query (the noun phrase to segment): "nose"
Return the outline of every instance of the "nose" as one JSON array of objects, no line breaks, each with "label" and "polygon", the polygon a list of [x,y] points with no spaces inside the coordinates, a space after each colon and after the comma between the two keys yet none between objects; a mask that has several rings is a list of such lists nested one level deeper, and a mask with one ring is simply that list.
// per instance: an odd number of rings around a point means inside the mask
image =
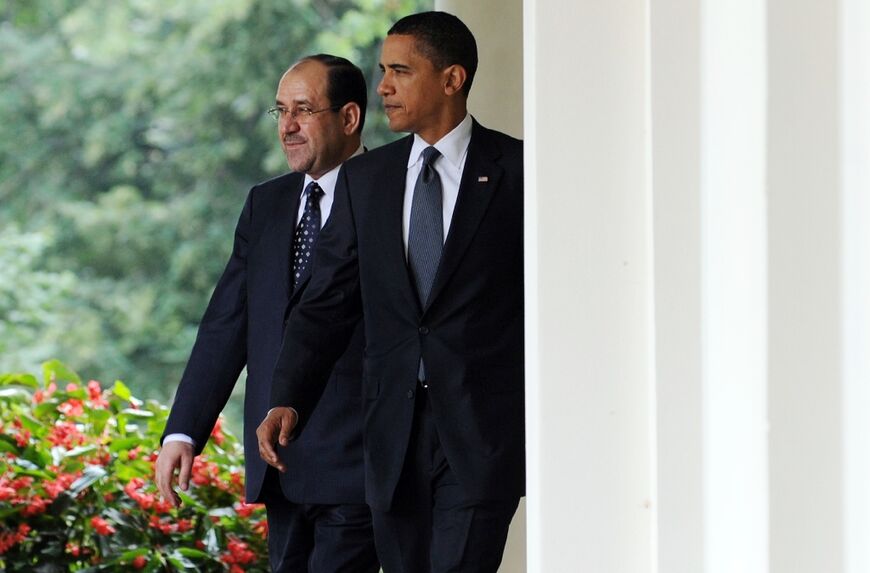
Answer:
[{"label": "nose", "polygon": [[279,120],[279,127],[282,134],[288,133],[292,133],[299,130],[299,124],[297,120],[292,117],[290,113],[284,113]]},{"label": "nose", "polygon": [[377,92],[379,96],[383,97],[392,93],[393,93],[393,88],[392,84],[388,80],[386,73],[381,79],[377,87]]}]

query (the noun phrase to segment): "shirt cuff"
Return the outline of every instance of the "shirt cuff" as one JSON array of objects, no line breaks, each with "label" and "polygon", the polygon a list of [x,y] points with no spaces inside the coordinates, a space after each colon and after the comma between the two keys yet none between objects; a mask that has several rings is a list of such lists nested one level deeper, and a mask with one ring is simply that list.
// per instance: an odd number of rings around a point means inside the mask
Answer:
[{"label": "shirt cuff", "polygon": [[196,447],[195,441],[189,436],[185,434],[181,433],[173,433],[166,436],[163,441],[164,444],[171,442],[183,442],[191,445]]}]

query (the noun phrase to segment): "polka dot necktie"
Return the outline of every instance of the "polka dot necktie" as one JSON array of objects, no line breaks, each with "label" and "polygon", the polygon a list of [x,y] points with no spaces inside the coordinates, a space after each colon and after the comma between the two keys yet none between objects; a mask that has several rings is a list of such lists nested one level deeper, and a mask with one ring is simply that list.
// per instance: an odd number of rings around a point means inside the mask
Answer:
[{"label": "polka dot necktie", "polygon": [[317,238],[321,228],[321,215],[319,203],[324,193],[317,183],[313,181],[305,188],[305,204],[302,217],[296,228],[293,241],[292,256],[292,282],[294,291],[306,277],[310,269],[310,264]]}]

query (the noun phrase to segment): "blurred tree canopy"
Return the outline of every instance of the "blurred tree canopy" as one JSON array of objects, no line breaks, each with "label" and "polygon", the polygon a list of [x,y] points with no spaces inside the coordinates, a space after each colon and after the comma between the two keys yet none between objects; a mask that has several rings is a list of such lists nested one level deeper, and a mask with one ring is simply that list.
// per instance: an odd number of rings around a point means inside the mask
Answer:
[{"label": "blurred tree canopy", "polygon": [[139,395],[166,400],[171,398],[191,348],[202,312],[230,252],[235,222],[250,185],[287,171],[274,122],[263,111],[273,104],[277,82],[284,70],[303,54],[326,52],[344,56],[358,64],[369,80],[371,102],[364,140],[371,147],[391,140],[375,91],[380,43],[390,24],[403,15],[432,7],[432,0],[127,0],[110,3],[96,0],[0,0],[0,299],[0,371],[32,371],[41,361],[57,357],[88,376],[106,381],[123,376]]}]

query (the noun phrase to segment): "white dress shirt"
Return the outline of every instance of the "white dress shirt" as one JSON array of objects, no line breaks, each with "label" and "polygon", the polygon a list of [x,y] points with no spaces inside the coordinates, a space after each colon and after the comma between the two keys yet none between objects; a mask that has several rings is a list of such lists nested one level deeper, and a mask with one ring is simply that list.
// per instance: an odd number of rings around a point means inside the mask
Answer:
[{"label": "white dress shirt", "polygon": [[[446,240],[458,196],[460,184],[471,138],[472,118],[467,113],[465,118],[451,131],[433,145],[441,153],[441,157],[434,161],[433,166],[441,179],[442,193],[443,239]],[[415,134],[408,162],[403,208],[403,238],[407,257],[407,251],[412,203],[415,185],[423,164],[422,153],[429,145],[419,135]]]},{"label": "white dress shirt", "polygon": [[[340,164],[334,168],[315,180],[309,174],[305,174],[302,188],[300,192],[300,199],[294,227],[301,221],[304,212],[305,200],[304,192],[308,185],[312,181],[316,181],[324,193],[320,200],[321,222],[321,229],[326,222],[330,214],[334,199],[336,184],[341,165]],[[169,442],[180,441],[196,446],[195,442],[191,437],[186,434],[180,433],[174,433],[166,436],[163,441],[164,444]],[[364,148],[361,144],[352,157],[363,153]]]}]

